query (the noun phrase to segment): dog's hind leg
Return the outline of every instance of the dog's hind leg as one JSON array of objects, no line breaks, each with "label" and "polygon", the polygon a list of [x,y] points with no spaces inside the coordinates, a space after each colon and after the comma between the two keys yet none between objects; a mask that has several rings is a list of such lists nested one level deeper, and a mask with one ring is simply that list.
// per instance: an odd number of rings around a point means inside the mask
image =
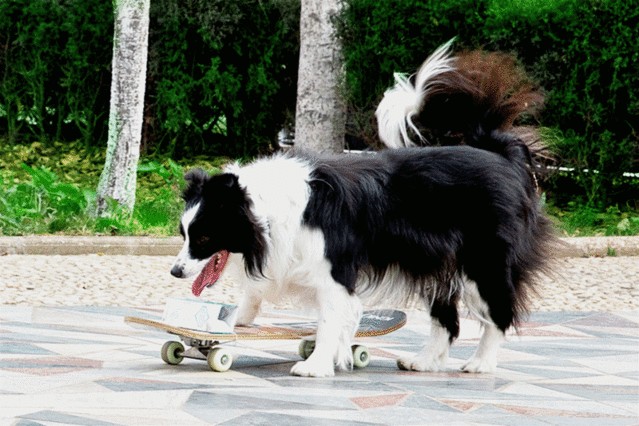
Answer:
[{"label": "dog's hind leg", "polygon": [[490,373],[495,371],[497,363],[497,354],[501,343],[504,339],[504,332],[497,327],[492,322],[484,325],[484,330],[478,348],[475,353],[461,368],[462,371],[473,373]]},{"label": "dog's hind leg", "polygon": [[[500,301],[489,299],[493,306],[492,310],[488,302],[479,294],[478,285],[473,282],[468,282],[465,287],[464,295],[463,299],[470,312],[482,322],[484,330],[477,349],[473,356],[461,367],[462,371],[473,373],[490,373],[495,371],[497,364],[497,354],[502,341],[505,339],[505,331],[511,326],[513,317],[512,310],[512,302],[505,300]],[[502,293],[492,293],[493,298],[503,298],[507,292],[504,288]]]},{"label": "dog's hind leg", "polygon": [[357,329],[362,312],[362,306],[357,296],[349,294],[346,288],[330,278],[326,278],[316,290],[316,294],[319,311],[315,349],[307,360],[296,363],[291,370],[291,375],[311,377],[329,377],[334,375],[335,364],[339,369],[347,369],[352,367],[353,361],[351,343]]},{"label": "dog's hind leg", "polygon": [[459,323],[457,307],[457,296],[454,295],[450,300],[436,300],[431,307],[431,330],[429,339],[427,343],[420,352],[413,357],[403,358],[398,359],[397,364],[400,369],[416,371],[429,371],[434,372],[444,370],[448,358],[450,345],[459,336]]}]

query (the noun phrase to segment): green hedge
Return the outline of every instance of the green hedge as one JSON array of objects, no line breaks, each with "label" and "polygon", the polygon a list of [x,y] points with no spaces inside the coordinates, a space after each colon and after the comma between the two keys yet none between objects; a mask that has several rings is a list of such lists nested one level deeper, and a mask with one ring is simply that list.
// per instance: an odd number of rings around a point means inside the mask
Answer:
[{"label": "green hedge", "polygon": [[378,1],[374,0],[350,0],[338,22],[338,30],[343,42],[345,61],[347,72],[346,80],[349,98],[354,107],[374,111],[386,88],[393,84],[393,72],[414,72],[432,51],[444,42],[456,36],[458,42],[467,45],[474,42],[476,29],[482,27],[486,14],[486,2],[473,0],[428,1],[410,0]]},{"label": "green hedge", "polygon": [[110,66],[112,51],[113,14],[110,2],[98,1],[5,0],[0,3],[0,134],[11,143],[25,141],[85,140],[88,145],[106,138],[110,84]]},{"label": "green hedge", "polygon": [[[546,127],[544,137],[555,144],[563,166],[599,171],[556,177],[548,187],[552,197],[560,198],[563,192],[597,205],[637,199],[637,183],[621,177],[619,171],[639,172],[639,7],[626,0],[346,0],[345,12],[337,21],[344,46],[346,69],[346,91],[349,101],[349,134],[375,145],[374,108],[397,71],[412,72],[435,47],[456,36],[456,47],[509,51],[515,53],[530,73],[547,91],[547,105],[539,122]],[[290,121],[294,110],[298,53],[299,0],[152,0],[147,90],[143,138],[145,150],[180,157],[203,153],[236,157],[254,155],[269,148],[283,122]],[[0,138],[11,143],[83,140],[86,146],[102,149],[105,145],[109,98],[113,19],[112,3],[101,0],[5,0],[0,3]]]},{"label": "green hedge", "polygon": [[208,152],[236,157],[255,154],[270,147],[283,123],[287,112],[294,111],[297,78],[299,18],[299,0],[279,0],[266,2],[257,0],[194,0],[190,1],[152,0],[151,5],[150,45],[145,139],[157,149],[179,156],[201,152]]},{"label": "green hedge", "polygon": [[[385,88],[392,84],[393,72],[413,72],[434,48],[455,36],[457,48],[480,48],[513,52],[547,92],[547,103],[539,123],[549,128],[544,134],[549,142],[555,145],[562,166],[573,167],[578,171],[569,177],[568,182],[577,182],[579,186],[569,190],[592,204],[619,202],[636,201],[638,185],[621,176],[621,171],[639,171],[639,64],[639,10],[633,2],[621,0],[455,0],[442,2],[437,0],[397,0],[380,2],[375,0],[350,0],[340,22],[340,33],[344,43],[348,94],[353,121],[351,131],[358,137],[371,141],[375,139],[375,129],[369,120]],[[550,190],[558,194],[567,189],[565,178],[557,178],[549,183]]]},{"label": "green hedge", "polygon": [[[299,0],[277,0],[266,2],[258,0],[192,0],[188,1],[152,0],[145,119],[143,146],[149,151],[180,156],[204,152],[232,156],[255,155],[273,142],[287,112],[294,111],[298,52]],[[105,147],[110,91],[110,67],[112,52],[113,11],[111,2],[102,0],[5,0],[0,3],[0,136],[11,143],[39,141],[71,141],[83,139],[89,147]]]},{"label": "green hedge", "polygon": [[516,52],[523,63],[548,91],[546,106],[540,122],[552,129],[547,133],[550,142],[555,141],[562,165],[574,167],[577,172],[572,176],[583,190],[583,199],[592,204],[603,204],[628,200],[639,202],[638,185],[632,185],[620,172],[639,172],[639,9],[635,2],[620,0],[530,0],[519,2],[504,0],[493,0],[484,31],[490,48]]}]

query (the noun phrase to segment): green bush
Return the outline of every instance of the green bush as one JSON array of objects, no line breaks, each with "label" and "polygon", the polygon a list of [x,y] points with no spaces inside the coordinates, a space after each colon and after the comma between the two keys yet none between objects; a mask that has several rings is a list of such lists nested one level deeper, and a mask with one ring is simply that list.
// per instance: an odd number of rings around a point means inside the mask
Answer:
[{"label": "green bush", "polygon": [[223,157],[214,158],[199,156],[177,162],[167,158],[146,156],[141,159],[138,169],[136,204],[132,217],[118,212],[116,206],[112,217],[106,219],[93,217],[89,209],[95,202],[97,182],[104,163],[105,151],[88,149],[80,141],[69,143],[0,145],[0,158],[2,162],[0,169],[0,235],[14,235],[59,233],[72,234],[163,235],[176,235],[178,221],[183,209],[180,197],[184,183],[183,176],[185,170],[198,167],[216,174],[229,160]]},{"label": "green bush", "polygon": [[298,53],[299,0],[282,0],[267,2],[256,0],[197,0],[185,2],[176,2],[172,0],[159,0],[151,2],[151,17],[147,98],[147,129],[145,142],[157,151],[180,156],[204,152],[237,157],[251,155],[270,148],[284,120],[285,113],[295,108],[296,81]]},{"label": "green bush", "polygon": [[[0,176],[0,235],[48,234],[61,232],[75,234],[135,234],[174,235],[183,206],[179,199],[180,194],[177,176],[168,176],[163,172],[167,170],[161,163],[151,162],[142,165],[146,173],[157,174],[164,183],[158,185],[148,177],[141,179],[137,194],[138,201],[134,210],[133,217],[119,212],[117,206],[113,206],[114,214],[107,218],[97,218],[89,212],[88,207],[94,204],[96,194],[90,182],[73,183],[62,180],[52,170],[42,167],[31,167],[23,164],[22,168],[28,177],[24,179],[11,179],[14,183],[6,182]],[[176,171],[182,170],[180,166],[169,161],[170,166]]]},{"label": "green bush", "polygon": [[[347,0],[343,15],[336,20],[344,47],[346,70],[345,91],[349,100],[349,134],[374,145],[377,141],[373,112],[385,89],[392,83],[393,72],[413,72],[434,48],[456,36],[456,48],[481,48],[513,52],[548,93],[546,107],[540,119],[558,153],[561,165],[574,168],[574,174],[554,177],[546,186],[552,198],[567,193],[595,207],[636,202],[636,182],[620,176],[621,171],[639,172],[639,10],[633,2],[618,0],[388,0]],[[233,157],[252,156],[269,149],[279,128],[294,110],[298,53],[299,0],[190,0],[186,1],[152,0],[143,147],[147,153],[170,154],[177,158],[205,153]],[[113,22],[112,3],[99,0],[5,0],[0,3],[0,139],[17,146],[36,142],[50,148],[80,140],[99,151],[105,147],[109,96]]]},{"label": "green bush", "polygon": [[373,146],[377,144],[376,129],[374,123],[374,112],[386,88],[393,84],[393,72],[414,72],[432,50],[455,36],[460,46],[475,44],[477,30],[482,25],[486,12],[486,0],[453,0],[447,1],[429,0],[425,1],[409,0],[380,1],[374,0],[349,0],[337,22],[338,33],[343,45],[346,74],[346,94],[348,102],[349,116],[348,130],[351,135]]},{"label": "green bush", "polygon": [[0,132],[10,143],[36,140],[43,141],[73,140],[82,139],[88,145],[105,137],[106,125],[104,118],[108,115],[113,23],[111,2],[96,1],[4,0],[0,4]]},{"label": "green bush", "polygon": [[615,206],[604,209],[599,209],[574,202],[569,202],[564,209],[558,209],[553,206],[549,206],[549,211],[552,216],[556,218],[557,225],[564,235],[573,236],[589,236],[593,235],[602,236],[626,236],[639,235],[639,214],[636,210],[628,209],[621,210]]},{"label": "green bush", "polygon": [[[277,0],[266,2],[258,0],[192,0],[188,1],[155,0],[151,1],[147,90],[142,147],[150,151],[178,155],[192,155],[203,152],[233,156],[255,155],[273,142],[287,112],[294,109],[298,53],[299,0]],[[110,67],[112,55],[113,12],[111,2],[100,0],[5,0],[0,3],[0,137],[10,143],[51,142],[69,142],[82,139],[88,147],[105,147],[110,91]]]},{"label": "green bush", "polygon": [[[349,107],[352,113],[352,134],[370,143],[376,139],[372,118],[374,110],[385,89],[392,84],[393,72],[414,72],[432,50],[452,37],[458,37],[454,48],[480,48],[512,52],[523,64],[533,79],[539,82],[547,93],[546,107],[540,118],[541,124],[547,127],[562,166],[575,168],[570,179],[578,184],[573,195],[592,205],[599,206],[630,202],[633,196],[620,172],[639,172],[639,9],[634,2],[615,0],[458,0],[442,2],[435,0],[399,0],[384,2],[372,0],[348,0],[339,27],[344,46]],[[558,186],[565,178],[548,181],[551,193],[562,192],[565,188]]]},{"label": "green bush", "polygon": [[639,30],[639,10],[633,2],[614,0],[532,0],[516,2],[505,0],[493,0],[489,9],[485,29],[485,36],[491,49],[513,51],[548,92],[545,110],[541,117],[542,124],[555,129],[553,140],[563,166],[575,168],[574,178],[581,188],[584,201],[591,205],[602,205],[625,201],[616,197],[619,185],[623,180],[621,172],[639,171]]},{"label": "green bush", "polygon": [[[184,171],[198,166],[212,173],[218,173],[228,159],[193,158],[179,163],[167,158],[143,158],[138,169],[137,202],[132,216],[115,214],[107,219],[96,218],[89,213],[88,209],[95,197],[95,186],[99,172],[99,166],[84,165],[80,168],[70,168],[64,165],[75,161],[77,157],[86,158],[86,148],[79,143],[71,144],[73,149],[50,152],[37,144],[27,145],[13,161],[29,160],[46,155],[52,168],[22,165],[0,170],[0,235],[16,235],[61,233],[71,235],[96,234],[125,235],[177,235],[177,226],[184,205],[180,198]],[[564,235],[578,236],[593,235],[639,235],[639,212],[628,207],[599,209],[568,201],[565,208],[558,208],[552,202],[547,208]],[[11,147],[0,147],[0,158],[14,151]]]},{"label": "green bush", "polygon": [[0,180],[0,234],[11,234],[27,232],[40,233],[53,233],[64,230],[81,228],[84,224],[84,215],[91,196],[90,192],[81,190],[78,186],[60,181],[54,173],[44,168],[33,168],[23,164],[23,168],[30,177],[30,182],[21,183],[9,186]]}]

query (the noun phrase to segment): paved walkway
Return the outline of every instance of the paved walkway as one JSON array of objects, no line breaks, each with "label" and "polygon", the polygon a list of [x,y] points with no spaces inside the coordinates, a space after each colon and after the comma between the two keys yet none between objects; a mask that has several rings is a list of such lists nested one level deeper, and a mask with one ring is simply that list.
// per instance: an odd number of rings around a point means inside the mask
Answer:
[{"label": "paved walkway", "polygon": [[[250,342],[228,346],[237,358],[231,371],[213,374],[203,362],[188,359],[178,366],[169,366],[160,361],[159,350],[167,334],[137,329],[122,323],[123,315],[159,316],[159,308],[103,308],[2,306],[0,316],[0,424],[31,425],[173,425],[177,424],[282,425],[435,425],[446,424],[509,425],[636,425],[639,421],[639,313],[536,313],[504,346],[499,356],[500,364],[495,374],[467,374],[456,371],[475,348],[480,327],[474,320],[462,320],[462,335],[453,347],[448,371],[436,374],[398,371],[395,358],[418,349],[425,336],[426,313],[410,310],[408,325],[395,333],[365,341],[372,349],[373,360],[366,369],[338,373],[334,379],[291,378],[287,372],[298,358],[295,342]],[[294,314],[277,314],[283,319]]]},{"label": "paved walkway", "polygon": [[[175,279],[169,273],[174,258],[170,256],[156,256],[80,255],[76,256],[44,255],[0,255],[0,304],[37,306],[43,305],[133,306],[163,305],[168,297],[190,297],[191,281]],[[539,290],[539,296],[533,301],[533,311],[630,311],[639,309],[639,257],[620,257],[564,258],[556,259],[555,276],[544,277]],[[221,281],[202,295],[210,300],[231,303],[239,302],[239,290],[233,283]],[[286,302],[277,308],[291,308]]]},{"label": "paved walkway", "polygon": [[[636,240],[623,239],[632,250],[610,250],[607,241],[595,241],[599,257],[557,256],[556,275],[543,281],[530,318],[507,342],[499,356],[500,365],[495,375],[466,375],[456,371],[475,349],[480,331],[478,322],[463,318],[461,336],[452,349],[449,370],[439,374],[402,372],[395,368],[395,358],[417,350],[428,333],[426,312],[410,309],[408,325],[394,334],[366,341],[373,350],[372,364],[364,370],[338,373],[334,379],[308,379],[289,377],[288,372],[297,357],[297,342],[251,342],[230,346],[238,357],[231,372],[211,373],[205,363],[189,360],[174,368],[163,363],[158,354],[167,334],[133,328],[123,323],[124,315],[160,316],[166,297],[189,297],[190,283],[168,275],[173,256],[77,254],[77,248],[65,255],[11,254],[0,255],[0,424],[37,425],[277,424],[282,425],[398,424],[639,425],[639,257],[632,255]],[[239,291],[229,282],[221,282],[203,294],[208,300],[237,303]],[[300,315],[286,302],[279,306],[268,306],[267,316],[285,317]],[[90,246],[86,253],[101,252]]]}]

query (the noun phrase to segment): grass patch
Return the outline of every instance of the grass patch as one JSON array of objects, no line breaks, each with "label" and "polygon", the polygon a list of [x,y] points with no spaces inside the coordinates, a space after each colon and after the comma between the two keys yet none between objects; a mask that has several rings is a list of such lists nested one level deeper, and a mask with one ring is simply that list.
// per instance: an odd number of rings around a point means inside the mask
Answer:
[{"label": "grass patch", "polygon": [[[142,158],[138,170],[138,184],[135,209],[131,218],[122,214],[106,219],[95,218],[89,212],[95,200],[95,191],[104,162],[104,152],[88,151],[80,144],[54,144],[45,146],[39,143],[28,145],[0,146],[0,235],[60,234],[77,235],[140,235],[163,236],[177,235],[177,225],[184,205],[180,198],[184,171],[196,167],[215,173],[229,159],[200,157],[178,162],[169,159],[153,158]],[[594,236],[639,235],[639,211],[629,206],[613,206],[603,209],[598,209],[570,201],[564,209],[548,204],[547,209],[562,234],[566,236]]]},{"label": "grass patch", "polygon": [[560,231],[567,236],[622,236],[639,235],[639,213],[636,209],[626,206],[621,209],[617,206],[612,206],[605,209],[599,209],[586,205],[570,202],[566,208],[560,209],[551,205],[548,208],[548,213],[555,218],[555,222]]},{"label": "grass patch", "polygon": [[167,159],[142,158],[139,165],[135,207],[131,218],[117,212],[110,218],[96,218],[89,212],[95,201],[97,184],[104,162],[104,153],[87,153],[77,144],[58,144],[48,147],[35,143],[27,146],[19,145],[0,148],[2,166],[0,174],[0,235],[60,234],[79,235],[139,235],[168,236],[177,234],[177,225],[183,206],[180,196],[182,188],[184,171],[196,167],[215,173],[228,159],[221,158],[209,159],[200,157],[180,163]]}]

